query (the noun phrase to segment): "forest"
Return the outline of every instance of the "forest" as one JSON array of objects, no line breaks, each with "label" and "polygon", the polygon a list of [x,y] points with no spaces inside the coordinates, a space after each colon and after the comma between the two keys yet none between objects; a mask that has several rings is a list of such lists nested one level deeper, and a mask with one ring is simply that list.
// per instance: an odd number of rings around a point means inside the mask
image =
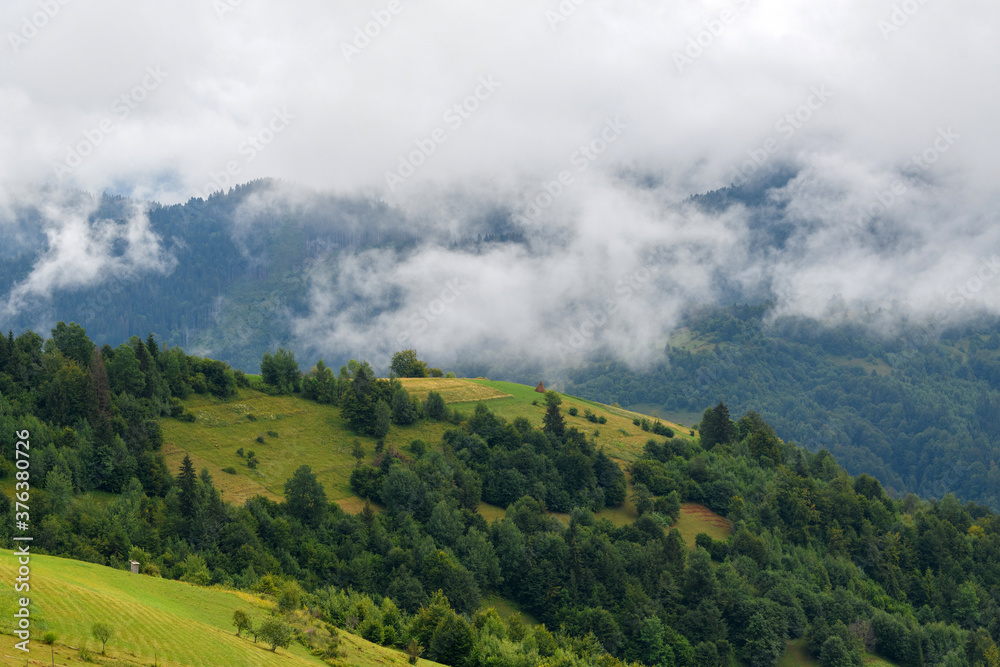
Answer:
[{"label": "forest", "polygon": [[[702,412],[699,438],[652,430],[642,455],[626,466],[580,430],[567,426],[557,393],[548,392],[543,422],[505,421],[481,402],[470,415],[454,411],[430,394],[425,402],[410,398],[393,376],[426,371],[410,350],[396,355],[392,377],[380,380],[365,362],[346,364],[337,375],[319,361],[304,373],[288,349],[264,355],[261,376],[252,376],[149,338],[96,347],[81,326],[59,322],[47,339],[31,331],[0,337],[0,478],[15,480],[14,433],[30,430],[33,544],[38,551],[121,568],[136,559],[145,574],[272,595],[284,614],[305,609],[335,627],[451,665],[775,665],[790,639],[804,639],[812,655],[824,666],[860,665],[868,653],[901,665],[1000,666],[1000,516],[983,504],[887,491],[874,475],[849,476],[828,448],[814,452],[781,439],[762,413],[748,409],[736,417],[722,400]],[[337,406],[358,436],[374,439],[378,455],[359,462],[350,477],[353,489],[371,502],[355,515],[330,502],[312,470],[304,465],[285,483],[283,502],[256,497],[239,506],[223,501],[208,471],[196,471],[189,460],[173,471],[163,461],[161,419],[189,419],[182,400],[196,393],[230,399],[245,391],[285,392]],[[699,502],[730,520],[733,531],[726,541],[700,534],[690,546],[673,526],[680,502]],[[413,442],[404,453],[380,444],[379,434],[416,420],[437,420],[449,426],[440,443]],[[595,517],[595,511],[623,503],[629,495],[640,516],[623,527]],[[536,624],[516,614],[505,618],[483,601],[496,595],[520,607]],[[10,538],[13,500],[0,496],[0,538]],[[489,522],[476,510],[481,499],[506,508],[506,515]],[[552,516],[554,510],[570,514],[568,524]]]},{"label": "forest", "polygon": [[895,336],[882,335],[864,324],[825,324],[802,318],[771,318],[770,304],[704,309],[685,320],[687,340],[671,342],[661,360],[647,369],[633,369],[611,358],[600,358],[568,372],[567,392],[606,403],[655,406],[664,413],[696,411],[721,399],[737,413],[756,411],[783,437],[815,451],[826,447],[851,474],[875,474],[892,493],[942,498],[947,492],[1000,510],[1000,325],[992,320],[954,327],[905,329]]}]

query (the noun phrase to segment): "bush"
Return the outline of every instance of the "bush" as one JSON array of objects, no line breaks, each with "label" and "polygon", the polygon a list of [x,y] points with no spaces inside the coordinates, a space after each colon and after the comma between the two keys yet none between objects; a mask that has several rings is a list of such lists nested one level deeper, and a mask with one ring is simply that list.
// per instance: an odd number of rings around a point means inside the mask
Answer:
[{"label": "bush", "polygon": [[279,435],[276,431],[270,430],[266,432],[269,437],[277,438]]},{"label": "bush", "polygon": [[190,423],[195,421],[195,415],[189,412],[184,412],[177,417],[178,421],[186,422]]},{"label": "bush", "polygon": [[579,410],[575,407],[570,407],[568,410],[569,415],[573,416],[577,416]]},{"label": "bush", "polygon": [[266,439],[262,436],[257,436],[255,440],[259,443],[262,444],[266,444]]},{"label": "bush", "polygon": [[48,631],[50,632],[46,632],[42,638],[42,643],[49,645],[53,644],[57,639],[56,633],[52,631]]},{"label": "bush", "polygon": [[657,420],[652,427],[652,433],[663,436],[669,439],[675,436],[673,430],[668,427]]},{"label": "bush", "polygon": [[223,472],[233,475],[237,474],[236,468],[232,467],[225,467],[227,468],[223,468]]},{"label": "bush", "polygon": [[598,417],[597,422],[597,423],[602,424],[606,424],[607,420],[606,416],[602,415]]},{"label": "bush", "polygon": [[257,419],[256,415],[252,413],[248,413],[246,416],[247,420],[253,422],[257,421]]}]

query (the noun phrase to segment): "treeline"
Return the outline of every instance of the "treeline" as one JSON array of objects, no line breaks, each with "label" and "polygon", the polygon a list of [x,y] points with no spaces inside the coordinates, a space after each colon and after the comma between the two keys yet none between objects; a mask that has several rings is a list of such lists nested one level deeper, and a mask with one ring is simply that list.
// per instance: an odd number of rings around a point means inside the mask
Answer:
[{"label": "treeline", "polygon": [[[412,443],[406,453],[383,446],[373,461],[360,460],[351,483],[382,506],[351,516],[329,501],[312,471],[304,465],[285,483],[283,503],[257,497],[238,507],[224,502],[206,470],[198,474],[188,458],[179,471],[165,471],[156,447],[157,418],[185,418],[173,386],[225,396],[259,380],[159,347],[153,339],[95,351],[82,329],[63,325],[48,342],[32,334],[6,338],[0,376],[0,418],[8,471],[14,428],[33,431],[32,461],[34,546],[42,551],[120,567],[133,558],[149,574],[273,594],[290,612],[307,605],[328,622],[395,648],[422,646],[426,657],[454,665],[614,665],[633,660],[647,665],[718,666],[775,664],[789,638],[803,637],[824,666],[860,665],[864,649],[879,653],[903,665],[996,666],[1000,629],[1000,518],[983,506],[958,503],[951,495],[931,504],[911,495],[895,501],[873,477],[848,477],[827,450],[813,453],[782,441],[767,422],[752,411],[733,421],[724,403],[705,411],[701,439],[683,436],[652,438],[630,469],[638,519],[619,528],[594,512],[624,501],[624,476],[617,462],[564,421],[557,394],[547,394],[543,423],[503,420],[481,403],[471,415],[445,414],[454,422],[440,443]],[[730,519],[733,535],[722,542],[700,534],[692,552],[673,525],[681,502],[700,502]],[[92,485],[87,452],[120,442],[136,467],[120,487]],[[393,382],[368,377],[362,362],[332,392],[342,409],[367,391],[384,404]],[[531,627],[482,611],[483,596],[496,594],[514,601],[545,626]],[[507,505],[506,516],[488,524],[476,508],[486,497]],[[10,529],[12,505],[5,495],[0,502],[0,531]],[[133,470],[116,459],[102,463],[115,479]],[[77,492],[102,487],[116,495],[100,502]],[[323,372],[319,364],[299,379],[299,391]],[[269,376],[268,391],[280,391],[281,373]],[[551,515],[554,509],[569,510],[568,526]],[[408,401],[428,419],[428,405]]]},{"label": "treeline", "polygon": [[767,305],[706,310],[686,321],[690,337],[698,339],[691,349],[670,346],[663,362],[641,372],[609,358],[570,372],[567,392],[606,403],[658,405],[665,411],[696,411],[721,399],[739,414],[750,410],[760,413],[782,436],[816,450],[825,446],[851,473],[877,476],[895,496],[910,492],[939,499],[949,492],[1000,510],[1000,328],[995,321],[946,331],[908,330],[895,339],[883,339],[861,326],[827,326],[812,320],[784,318],[767,325]]}]

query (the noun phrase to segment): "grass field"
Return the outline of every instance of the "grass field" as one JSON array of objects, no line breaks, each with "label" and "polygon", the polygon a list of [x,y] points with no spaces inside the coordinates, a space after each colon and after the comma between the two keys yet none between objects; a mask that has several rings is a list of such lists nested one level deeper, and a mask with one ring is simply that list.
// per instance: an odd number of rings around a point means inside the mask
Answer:
[{"label": "grass field", "polygon": [[[47,630],[59,635],[54,649],[55,665],[81,664],[78,650],[82,645],[99,654],[101,645],[90,636],[91,625],[97,621],[109,622],[117,632],[106,648],[113,665],[153,665],[154,658],[160,666],[225,667],[273,666],[295,667],[325,664],[297,643],[273,653],[263,644],[236,637],[230,621],[235,608],[243,608],[259,619],[265,616],[272,603],[240,592],[221,590],[140,575],[93,564],[34,554],[31,559],[31,659],[50,665],[50,648],[37,641]],[[17,596],[10,586],[0,589],[0,665],[25,665],[25,655],[13,646],[19,640],[12,635]],[[351,665],[370,667],[389,664],[405,664],[405,656],[342,631],[343,645]],[[12,551],[0,550],[0,580],[13,582],[18,562]],[[421,660],[422,665],[436,664]]]},{"label": "grass field", "polygon": [[435,391],[441,395],[446,404],[500,399],[511,396],[490,386],[474,383],[464,379],[446,378],[405,378],[400,380],[401,384],[409,393],[423,401],[431,391]]},{"label": "grass field", "polygon": [[682,503],[680,516],[673,527],[677,528],[683,537],[688,548],[695,549],[695,537],[700,533],[705,533],[716,540],[726,540],[732,532],[731,526],[725,518],[698,504],[692,503]]},{"label": "grass field", "polygon": [[[788,641],[786,651],[776,663],[776,667],[795,667],[800,666],[815,667],[819,667],[820,663],[809,655],[805,639],[801,638]],[[863,662],[866,667],[896,667],[895,664],[888,661],[880,657],[870,654],[865,654]]]},{"label": "grass field", "polygon": [[[193,396],[184,402],[185,408],[196,417],[192,424],[174,419],[162,419],[165,459],[172,472],[177,471],[185,454],[190,456],[197,471],[207,468],[225,499],[238,504],[257,494],[281,500],[285,482],[301,464],[310,465],[331,498],[349,511],[360,511],[362,504],[350,491],[349,475],[356,462],[351,453],[353,441],[360,441],[369,458],[374,455],[375,440],[351,433],[338,408],[309,401],[297,396],[271,396],[243,388],[234,399],[224,400],[208,396]],[[509,420],[523,416],[536,426],[541,426],[545,408],[544,397],[532,387],[513,383],[479,380],[434,378],[402,380],[410,393],[421,398],[437,390],[451,407],[470,414],[480,400],[486,400],[490,409]],[[562,406],[567,425],[575,426],[594,438],[609,456],[627,464],[636,458],[651,435],[633,424],[632,420],[646,415],[565,395]],[[418,438],[435,447],[451,424],[422,421],[409,427],[394,426],[384,442],[406,453],[410,441]],[[251,470],[236,451],[254,451],[260,465]],[[593,424],[584,417],[584,409],[606,417],[607,424]],[[688,437],[683,430],[669,423],[681,437]],[[623,519],[612,512],[608,517],[617,523]],[[567,414],[570,407],[577,407],[578,416]],[[224,472],[227,467],[236,470],[236,475]]]},{"label": "grass field", "polygon": [[[613,406],[609,406],[560,393],[562,401],[561,407],[567,426],[574,426],[588,435],[594,435],[598,446],[604,445],[607,455],[627,463],[636,459],[649,439],[660,437],[644,431],[633,423],[633,419],[650,416]],[[493,412],[510,420],[523,416],[537,426],[541,426],[545,408],[544,395],[535,391],[534,387],[506,382],[475,379],[465,381],[507,393],[510,397],[490,401],[489,407]],[[584,415],[584,409],[607,418],[607,424],[596,424],[588,421]],[[688,432],[675,424],[664,420],[680,437],[688,438]],[[458,409],[471,411],[475,407],[475,403],[459,403],[453,406]],[[575,416],[568,415],[568,410],[575,406],[579,413]]]},{"label": "grass field", "polygon": [[[350,452],[354,440],[360,441],[369,458],[374,455],[375,439],[351,434],[338,408],[313,402],[294,396],[270,396],[244,388],[235,400],[225,401],[211,397],[197,396],[185,401],[185,406],[196,418],[192,424],[172,419],[162,419],[165,460],[172,471],[177,471],[185,454],[189,454],[197,470],[207,467],[225,499],[238,503],[258,494],[277,499],[283,498],[283,484],[301,464],[310,465],[332,500],[347,501],[354,497],[349,486],[349,475],[356,462]],[[447,425],[435,423],[421,422],[409,427],[394,427],[385,440],[387,444],[404,451],[413,439],[422,439],[429,443],[439,442]],[[259,462],[257,469],[250,469],[237,454],[239,448],[254,451]],[[236,468],[236,475],[222,471],[228,467]]]}]

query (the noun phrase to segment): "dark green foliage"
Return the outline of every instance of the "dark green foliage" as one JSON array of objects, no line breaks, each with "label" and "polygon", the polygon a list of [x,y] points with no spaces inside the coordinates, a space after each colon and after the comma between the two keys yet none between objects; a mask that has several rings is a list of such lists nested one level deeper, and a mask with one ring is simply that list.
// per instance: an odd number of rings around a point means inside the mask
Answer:
[{"label": "dark green foliage", "polygon": [[390,366],[390,371],[395,377],[410,378],[424,378],[428,376],[428,371],[426,363],[418,359],[416,350],[408,349],[394,353]]},{"label": "dark green foliage", "polygon": [[726,444],[734,441],[737,436],[737,430],[730,418],[728,407],[720,401],[715,408],[709,408],[705,410],[699,429],[702,447],[709,450],[717,444]]},{"label": "dark green foliage", "polygon": [[[286,484],[284,503],[255,497],[239,507],[224,503],[209,474],[195,475],[190,459],[176,472],[163,469],[158,418],[172,413],[185,386],[224,393],[235,377],[223,366],[137,341],[130,343],[144,381],[125,392],[100,391],[99,366],[129,352],[107,348],[91,356],[87,370],[35,336],[3,339],[0,358],[20,364],[18,379],[0,367],[0,433],[30,427],[34,439],[32,477],[40,490],[33,511],[36,544],[42,551],[119,566],[132,555],[166,577],[266,590],[287,610],[307,603],[322,620],[400,647],[412,641],[456,663],[499,664],[489,653],[502,632],[512,641],[526,641],[551,661],[588,654],[602,666],[615,658],[672,664],[773,664],[786,639],[805,635],[814,656],[827,664],[855,664],[865,642],[898,664],[988,664],[995,651],[1000,519],[986,508],[947,496],[931,504],[912,496],[899,501],[873,477],[848,478],[827,450],[815,454],[779,441],[761,417],[748,412],[738,423],[738,438],[707,450],[685,437],[655,437],[630,465],[636,491],[648,487],[641,518],[621,528],[593,517],[602,507],[623,501],[626,487],[619,465],[574,428],[541,430],[523,418],[508,423],[481,404],[439,443],[410,446],[413,462],[384,442],[370,465],[360,459],[350,478],[356,493],[382,502],[386,511],[350,515],[327,501],[311,470],[300,468]],[[346,420],[352,395],[369,411],[354,413],[366,428],[378,403],[389,404],[398,387],[375,378],[368,365],[353,363],[335,392]],[[670,524],[683,501],[703,503],[733,521],[734,535],[725,541],[699,534],[692,552]],[[460,617],[480,609],[483,593],[499,593],[557,631]],[[55,390],[77,368],[83,373],[87,408],[72,424],[58,423],[76,408],[49,409],[74,391]],[[480,498],[509,507],[505,518],[489,525],[476,511]],[[2,495],[0,536],[9,536],[12,502]],[[95,504],[82,492],[105,489],[112,494]],[[10,440],[1,440],[8,479],[11,471]],[[571,514],[569,527],[550,516],[553,510]]]},{"label": "dark green foliage", "polygon": [[262,378],[265,383],[274,387],[283,393],[292,393],[300,390],[301,372],[292,352],[283,348],[279,347],[273,356],[269,351],[263,354],[260,365]]},{"label": "dark green foliage", "polygon": [[88,338],[85,329],[74,322],[67,325],[63,322],[58,322],[55,328],[51,330],[52,341],[62,354],[76,362],[79,367],[86,369],[90,363],[95,347],[92,341]]},{"label": "dark green foliage", "polygon": [[565,435],[565,425],[564,420],[558,406],[561,404],[561,399],[555,391],[547,391],[545,397],[547,409],[543,419],[543,430],[560,439]]},{"label": "dark green foliage", "polygon": [[353,469],[350,478],[351,489],[360,497],[373,499],[379,497],[382,481],[382,472],[377,468],[371,466],[359,465]]},{"label": "dark green foliage", "polygon": [[417,413],[409,394],[405,388],[400,387],[393,393],[391,403],[391,421],[397,425],[406,426],[414,423],[417,419]]},{"label": "dark green foliage", "polygon": [[296,470],[292,477],[285,483],[284,490],[289,513],[300,520],[305,525],[315,527],[319,525],[327,510],[327,499],[324,489],[308,465],[303,465]]},{"label": "dark green foliage", "polygon": [[428,418],[437,421],[441,421],[445,419],[447,410],[442,396],[437,392],[431,391],[428,394],[424,407],[424,411]]}]

